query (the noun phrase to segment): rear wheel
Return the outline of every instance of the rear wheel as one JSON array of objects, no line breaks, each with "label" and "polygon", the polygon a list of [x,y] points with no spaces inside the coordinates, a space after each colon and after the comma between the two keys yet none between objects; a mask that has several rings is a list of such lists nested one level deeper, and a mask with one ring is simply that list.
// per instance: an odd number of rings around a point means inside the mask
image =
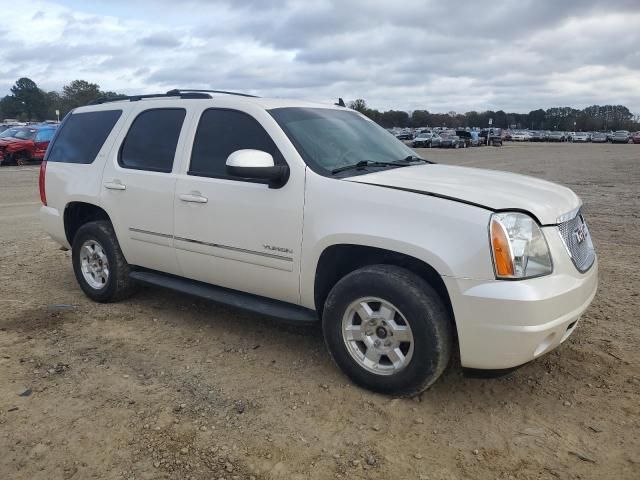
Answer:
[{"label": "rear wheel", "polygon": [[14,155],[14,157],[16,165],[21,166],[28,165],[30,159],[27,153],[23,152],[19,152]]},{"label": "rear wheel", "polygon": [[426,389],[438,379],[448,365],[453,347],[453,329],[450,317],[439,296],[426,281],[409,271],[399,267],[387,265],[375,265],[362,268],[347,275],[336,284],[328,296],[323,313],[323,331],[327,345],[335,361],[352,380],[359,385],[374,391],[404,396],[412,396]]},{"label": "rear wheel", "polygon": [[72,249],[72,259],[75,276],[83,292],[91,299],[98,302],[112,302],[128,297],[135,291],[135,285],[129,277],[129,267],[121,250],[111,223],[107,221],[94,221],[85,224],[79,229],[74,238]]}]

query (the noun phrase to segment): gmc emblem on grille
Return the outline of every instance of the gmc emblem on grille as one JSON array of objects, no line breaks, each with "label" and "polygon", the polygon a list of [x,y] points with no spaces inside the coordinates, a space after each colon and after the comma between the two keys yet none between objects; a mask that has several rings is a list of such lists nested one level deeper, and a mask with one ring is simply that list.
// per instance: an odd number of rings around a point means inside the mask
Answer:
[{"label": "gmc emblem on grille", "polygon": [[585,223],[582,223],[579,227],[575,229],[573,233],[576,239],[578,244],[581,244],[586,238],[588,234],[588,231]]}]

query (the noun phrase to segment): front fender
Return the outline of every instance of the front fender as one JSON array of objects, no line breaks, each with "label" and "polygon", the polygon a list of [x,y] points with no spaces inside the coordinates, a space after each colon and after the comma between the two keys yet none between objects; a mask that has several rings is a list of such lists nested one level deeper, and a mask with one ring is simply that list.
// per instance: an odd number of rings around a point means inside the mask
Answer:
[{"label": "front fender", "polygon": [[445,199],[371,185],[328,178],[308,172],[305,207],[300,284],[301,300],[303,305],[313,309],[315,276],[319,260],[323,252],[330,246],[344,244],[368,246],[392,251],[416,258],[428,264],[442,276],[483,279],[494,279],[488,236],[488,225],[491,212],[481,208]]}]

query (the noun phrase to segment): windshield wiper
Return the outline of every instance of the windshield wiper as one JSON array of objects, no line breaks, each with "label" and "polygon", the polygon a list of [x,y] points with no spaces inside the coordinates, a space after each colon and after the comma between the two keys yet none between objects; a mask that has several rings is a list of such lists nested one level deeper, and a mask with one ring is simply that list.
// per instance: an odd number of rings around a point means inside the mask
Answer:
[{"label": "windshield wiper", "polygon": [[432,164],[433,162],[427,160],[422,158],[415,155],[409,155],[403,159],[392,162],[391,163],[395,165],[414,165],[418,163],[423,163]]},{"label": "windshield wiper", "polygon": [[347,165],[340,167],[331,170],[331,174],[335,174],[341,172],[353,169],[361,169],[367,167],[376,167],[393,166],[397,166],[397,164],[390,162],[382,162],[367,160],[362,160],[354,164]]},{"label": "windshield wiper", "polygon": [[362,169],[368,167],[380,167],[393,166],[398,167],[415,165],[419,162],[433,163],[418,157],[411,155],[403,159],[394,161],[386,162],[367,160],[363,160],[353,164],[340,167],[331,170],[331,174],[334,174],[353,169]]}]

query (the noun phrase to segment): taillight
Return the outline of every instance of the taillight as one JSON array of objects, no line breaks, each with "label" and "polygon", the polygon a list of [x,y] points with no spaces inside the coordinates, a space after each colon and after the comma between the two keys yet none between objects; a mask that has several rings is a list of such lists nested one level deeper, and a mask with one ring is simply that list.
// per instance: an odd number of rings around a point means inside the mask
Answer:
[{"label": "taillight", "polygon": [[45,183],[46,167],[47,163],[46,160],[43,160],[40,165],[39,180],[39,190],[41,202],[45,206],[47,205],[46,194]]}]

